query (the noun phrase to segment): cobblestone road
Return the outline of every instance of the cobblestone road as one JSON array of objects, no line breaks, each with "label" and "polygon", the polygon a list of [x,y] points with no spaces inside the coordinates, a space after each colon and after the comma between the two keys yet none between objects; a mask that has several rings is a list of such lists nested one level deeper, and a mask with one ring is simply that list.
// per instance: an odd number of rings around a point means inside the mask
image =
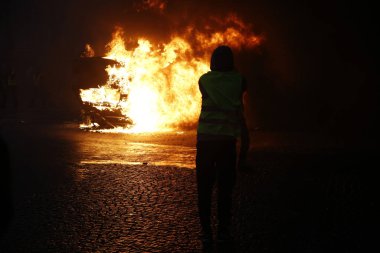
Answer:
[{"label": "cobblestone road", "polygon": [[199,252],[200,246],[197,238],[199,229],[196,210],[196,191],[194,181],[194,170],[181,168],[116,165],[88,165],[75,167],[75,180],[52,188],[43,192],[35,193],[21,206],[17,206],[15,222],[5,240],[4,251],[39,252]]},{"label": "cobblestone road", "polygon": [[[151,252],[201,252],[201,245],[198,239],[200,229],[197,215],[195,169],[170,166],[158,166],[150,163],[137,165],[114,163],[84,163],[74,137],[61,139],[55,128],[53,136],[44,130],[32,131],[28,128],[14,130],[10,129],[6,132],[13,163],[14,201],[15,214],[9,230],[0,240],[0,252],[126,252],[130,253]],[[373,225],[375,198],[372,164],[376,157],[362,153],[329,152],[332,150],[309,150],[304,148],[278,147],[274,149],[256,146],[251,151],[251,170],[239,171],[234,198],[233,226],[238,252],[365,252],[372,234],[368,232]],[[91,153],[91,149],[86,147],[86,154]],[[108,138],[108,134],[98,138]],[[94,161],[94,157],[86,161]]]}]

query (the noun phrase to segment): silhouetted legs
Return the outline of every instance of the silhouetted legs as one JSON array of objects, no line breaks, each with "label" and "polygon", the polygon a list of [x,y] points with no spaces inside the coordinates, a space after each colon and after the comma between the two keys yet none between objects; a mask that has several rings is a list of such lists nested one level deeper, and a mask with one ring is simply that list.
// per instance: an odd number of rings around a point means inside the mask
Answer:
[{"label": "silhouetted legs", "polygon": [[212,240],[211,221],[211,206],[212,192],[214,184],[217,183],[218,189],[218,239],[225,240],[230,239],[231,216],[232,198],[233,189],[235,181],[236,151],[236,143],[232,140],[228,140],[226,141],[199,141],[197,144],[197,154],[196,159],[197,175],[198,197],[198,204],[200,221],[202,229],[203,237],[204,241]]}]

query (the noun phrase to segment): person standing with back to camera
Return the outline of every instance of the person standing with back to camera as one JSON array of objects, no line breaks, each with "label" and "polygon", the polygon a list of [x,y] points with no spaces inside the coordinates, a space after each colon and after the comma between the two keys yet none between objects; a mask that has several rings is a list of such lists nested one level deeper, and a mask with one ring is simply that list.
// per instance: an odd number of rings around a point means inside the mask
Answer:
[{"label": "person standing with back to camera", "polygon": [[233,55],[232,50],[227,46],[219,46],[212,53],[210,65],[210,71],[202,75],[199,80],[199,88],[202,95],[202,106],[197,131],[196,175],[197,179],[199,216],[202,230],[202,235],[201,239],[204,251],[212,250],[213,244],[213,234],[211,224],[211,206],[213,186],[216,182],[218,188],[217,201],[217,216],[218,224],[217,239],[218,245],[226,250],[227,246],[233,247],[233,238],[231,232],[231,221],[232,195],[236,177],[237,141],[240,136],[242,147],[238,164],[245,164],[246,152],[248,151],[249,141],[248,132],[245,121],[243,106],[243,95],[246,90],[247,86],[245,78],[235,70]]}]

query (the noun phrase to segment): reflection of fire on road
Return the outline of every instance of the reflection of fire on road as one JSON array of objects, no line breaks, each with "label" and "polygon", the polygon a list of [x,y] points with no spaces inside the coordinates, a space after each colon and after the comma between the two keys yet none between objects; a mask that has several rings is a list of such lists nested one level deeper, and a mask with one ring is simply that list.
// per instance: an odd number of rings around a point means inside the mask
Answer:
[{"label": "reflection of fire on road", "polygon": [[[93,129],[106,129],[117,132],[149,132],[179,129],[189,129],[194,128],[198,118],[201,104],[201,97],[197,84],[199,76],[209,70],[209,57],[213,49],[219,44],[227,44],[236,49],[253,47],[260,43],[260,38],[252,33],[250,25],[245,25],[236,15],[230,15],[223,22],[214,18],[213,23],[219,24],[217,28],[206,26],[202,32],[194,27],[188,27],[182,35],[173,35],[168,43],[154,44],[146,39],[138,38],[136,48],[126,49],[124,39],[124,31],[117,27],[112,40],[107,46],[108,51],[103,58],[116,61],[118,64],[107,65],[108,80],[97,88],[81,89],[80,94],[84,107],[83,114],[85,119],[81,127]],[[91,47],[86,45],[89,56],[94,55]]]}]

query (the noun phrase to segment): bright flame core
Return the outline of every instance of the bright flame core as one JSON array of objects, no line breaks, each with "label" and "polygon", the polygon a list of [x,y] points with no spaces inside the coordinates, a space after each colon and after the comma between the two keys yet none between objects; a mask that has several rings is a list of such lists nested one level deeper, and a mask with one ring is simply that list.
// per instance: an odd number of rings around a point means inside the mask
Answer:
[{"label": "bright flame core", "polygon": [[[244,34],[238,29],[243,23],[237,19],[238,28],[228,28],[223,32],[217,32],[206,35],[188,28],[188,34],[182,37],[174,36],[169,43],[155,46],[149,40],[138,38],[138,47],[128,50],[125,46],[123,30],[117,27],[112,40],[107,46],[108,50],[104,58],[115,60],[120,64],[116,66],[108,66],[106,70],[109,76],[107,83],[95,88],[80,90],[80,95],[83,102],[89,103],[99,110],[120,110],[125,117],[131,119],[133,123],[128,129],[115,129],[115,131],[136,132],[150,132],[185,129],[195,127],[199,116],[201,104],[201,95],[198,88],[198,80],[201,75],[209,70],[209,58],[212,51],[217,45],[227,44],[238,49],[243,46],[252,47],[260,43],[260,38],[251,34]],[[203,56],[195,56],[195,48],[203,50]],[[189,40],[193,41],[197,46],[189,44]],[[187,40],[186,37],[193,37]]]}]

